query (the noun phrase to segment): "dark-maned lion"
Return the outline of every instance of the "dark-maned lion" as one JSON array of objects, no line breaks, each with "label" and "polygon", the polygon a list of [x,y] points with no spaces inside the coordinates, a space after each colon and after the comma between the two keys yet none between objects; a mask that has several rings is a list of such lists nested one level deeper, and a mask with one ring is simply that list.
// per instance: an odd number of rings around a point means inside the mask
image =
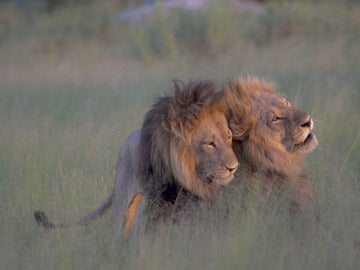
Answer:
[{"label": "dark-maned lion", "polygon": [[[120,151],[116,171],[115,186],[110,196],[99,208],[89,215],[74,222],[68,223],[51,223],[43,212],[39,211],[35,212],[35,218],[38,224],[46,228],[66,227],[72,225],[78,225],[85,224],[101,215],[114,204],[115,226],[121,225],[127,237],[136,223],[137,229],[142,229],[147,219],[154,221],[165,216],[167,209],[183,207],[189,202],[208,199],[216,195],[221,187],[229,183],[233,178],[238,165],[237,159],[231,147],[232,141],[232,135],[226,120],[227,107],[223,95],[217,91],[214,83],[210,82],[188,83],[174,82],[174,95],[158,99],[147,113],[141,130],[134,133],[128,138]],[[155,210],[156,214],[152,215],[150,209]]]},{"label": "dark-maned lion", "polygon": [[205,81],[206,82],[184,84],[180,82],[174,82],[175,93],[173,97],[160,98],[147,113],[142,127],[140,141],[140,156],[142,160],[140,169],[142,177],[142,185],[147,202],[145,208],[152,222],[167,215],[167,209],[173,215],[182,210],[193,201],[210,199],[218,193],[222,186],[226,185],[231,181],[238,166],[238,162],[231,146],[232,135],[227,123],[226,116],[227,108],[225,100],[220,92],[216,92],[216,86],[213,82]]},{"label": "dark-maned lion", "polygon": [[311,152],[317,145],[317,139],[312,132],[313,126],[313,121],[310,115],[292,105],[281,95],[275,92],[273,83],[266,82],[255,77],[246,79],[238,78],[232,80],[225,85],[224,91],[230,111],[229,124],[234,137],[233,148],[241,164],[236,177],[236,182],[250,190],[255,185],[260,183],[262,190],[262,200],[270,197],[286,186],[290,191],[292,209],[296,209],[306,216],[313,216],[313,209],[314,189],[303,167],[301,159],[305,153]]}]

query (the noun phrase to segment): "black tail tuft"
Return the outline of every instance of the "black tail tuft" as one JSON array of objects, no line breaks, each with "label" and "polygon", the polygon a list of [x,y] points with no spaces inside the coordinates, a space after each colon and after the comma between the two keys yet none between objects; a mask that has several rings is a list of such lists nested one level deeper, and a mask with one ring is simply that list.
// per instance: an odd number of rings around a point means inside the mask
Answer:
[{"label": "black tail tuft", "polygon": [[43,211],[35,211],[34,213],[34,217],[36,222],[38,225],[47,229],[54,228],[54,224],[50,222],[49,221],[48,217],[46,215]]}]

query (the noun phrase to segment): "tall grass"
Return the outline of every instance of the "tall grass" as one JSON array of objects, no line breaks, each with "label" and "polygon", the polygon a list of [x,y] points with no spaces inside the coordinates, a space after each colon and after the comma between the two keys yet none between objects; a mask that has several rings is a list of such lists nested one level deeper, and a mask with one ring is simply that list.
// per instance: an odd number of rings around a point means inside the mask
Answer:
[{"label": "tall grass", "polygon": [[[1,17],[10,14],[10,28],[1,33],[0,102],[0,266],[5,269],[119,269],[200,269],[358,269],[360,251],[353,246],[360,238],[360,138],[360,81],[357,73],[360,67],[359,6],[355,3],[296,1],[269,1],[265,13],[259,15],[247,14],[215,1],[201,13],[188,14],[158,10],[151,24],[131,26],[108,19],[114,6],[95,2],[85,8],[67,6],[50,16],[41,13],[28,25],[10,3],[0,10]],[[213,79],[220,84],[237,74],[254,74],[277,81],[280,91],[298,106],[311,113],[315,121],[315,130],[320,143],[316,151],[306,157],[305,161],[317,192],[317,204],[321,224],[336,242],[336,246],[320,238],[299,220],[290,218],[282,207],[281,200],[268,210],[259,209],[250,197],[246,207],[241,207],[235,194],[222,198],[213,209],[201,211],[187,223],[162,225],[153,233],[145,236],[140,246],[119,244],[109,215],[85,227],[46,231],[36,226],[32,215],[34,210],[43,209],[53,220],[70,220],[90,211],[103,201],[112,187],[117,151],[128,135],[140,127],[145,112],[156,96],[170,92],[170,79]],[[86,24],[82,18],[95,18]]]}]

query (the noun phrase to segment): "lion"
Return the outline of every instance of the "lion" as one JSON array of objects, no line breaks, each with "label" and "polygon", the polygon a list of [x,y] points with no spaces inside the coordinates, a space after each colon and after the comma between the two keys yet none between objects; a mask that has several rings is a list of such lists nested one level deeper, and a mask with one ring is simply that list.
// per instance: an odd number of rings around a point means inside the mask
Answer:
[{"label": "lion", "polygon": [[127,239],[134,228],[138,231],[144,229],[146,225],[157,221],[161,218],[166,218],[168,214],[184,210],[199,201],[206,201],[217,195],[221,188],[233,180],[238,164],[236,156],[232,149],[232,134],[227,121],[227,107],[226,102],[221,92],[217,91],[215,83],[209,81],[184,83],[174,80],[174,92],[173,96],[160,97],[146,114],[141,130],[134,132],[126,141],[119,153],[114,188],[111,193],[102,205],[89,215],[71,223],[52,223],[42,211],[35,212],[35,218],[39,226],[47,228],[55,228],[86,224],[98,217],[114,205],[113,213],[115,220],[115,227],[120,229]]},{"label": "lion", "polygon": [[266,204],[266,199],[278,194],[284,188],[288,188],[290,194],[291,210],[311,218],[314,214],[314,189],[302,163],[302,157],[315,149],[318,143],[317,139],[313,132],[314,123],[310,115],[302,110],[295,107],[283,96],[275,91],[275,84],[255,77],[244,79],[240,77],[232,80],[224,85],[224,93],[230,111],[229,124],[233,134],[233,147],[240,164],[236,177],[236,181],[247,190],[252,190],[256,184],[260,184],[262,188],[262,202]]},{"label": "lion", "polygon": [[144,191],[146,203],[144,207],[150,223],[154,223],[160,218],[166,218],[170,213],[173,219],[180,212],[186,210],[199,201],[206,201],[215,197],[223,187],[227,185],[233,178],[238,165],[238,161],[231,147],[232,143],[232,133],[228,126],[226,117],[228,108],[222,93],[217,91],[216,86],[212,81],[185,84],[175,80],[174,85],[174,96],[159,99],[147,113],[142,127],[140,141],[140,155],[142,159],[140,170],[143,176],[141,183]]}]

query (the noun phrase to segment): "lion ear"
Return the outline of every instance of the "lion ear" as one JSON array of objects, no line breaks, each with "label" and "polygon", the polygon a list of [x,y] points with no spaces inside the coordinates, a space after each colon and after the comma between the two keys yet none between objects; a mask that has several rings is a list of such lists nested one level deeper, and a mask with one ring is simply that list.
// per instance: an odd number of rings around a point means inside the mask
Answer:
[{"label": "lion ear", "polygon": [[234,134],[233,132],[233,140],[244,141],[248,138],[248,134],[247,133],[243,134]]},{"label": "lion ear", "polygon": [[232,136],[234,140],[236,140],[243,141],[247,139],[249,135],[249,131],[251,127],[250,124],[246,124],[241,122],[239,123],[236,122],[235,119],[230,119],[229,122],[229,126],[232,132]]}]

